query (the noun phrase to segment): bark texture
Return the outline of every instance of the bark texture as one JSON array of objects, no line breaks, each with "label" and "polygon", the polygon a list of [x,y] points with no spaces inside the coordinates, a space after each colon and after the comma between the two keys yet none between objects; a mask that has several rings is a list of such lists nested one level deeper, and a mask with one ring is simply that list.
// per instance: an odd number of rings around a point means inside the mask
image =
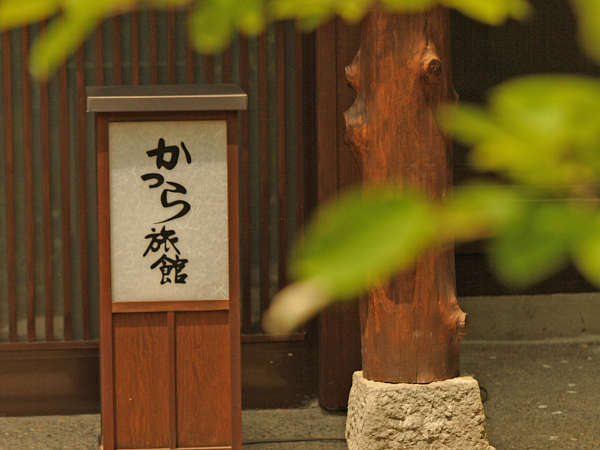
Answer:
[{"label": "bark texture", "polygon": [[[424,13],[407,15],[392,15],[377,11],[371,13],[363,22],[360,48],[352,64],[346,68],[347,79],[357,93],[356,100],[345,114],[347,137],[360,156],[364,183],[393,182],[403,186],[415,186],[433,198],[443,198],[449,194],[452,181],[450,143],[437,127],[436,111],[440,103],[455,99],[455,94],[452,86],[448,14],[442,7]],[[399,274],[388,284],[376,287],[360,303],[363,371],[366,379],[383,382],[423,383],[457,377],[459,369],[459,343],[466,327],[466,316],[457,305],[453,247],[428,251],[411,269]]]}]

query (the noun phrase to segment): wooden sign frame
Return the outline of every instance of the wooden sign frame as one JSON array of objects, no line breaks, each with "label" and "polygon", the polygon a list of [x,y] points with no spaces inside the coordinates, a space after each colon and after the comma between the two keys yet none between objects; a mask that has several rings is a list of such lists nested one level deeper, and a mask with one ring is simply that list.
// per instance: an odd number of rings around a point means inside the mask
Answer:
[{"label": "wooden sign frame", "polygon": [[[244,109],[225,95],[225,111],[205,110],[181,111],[105,111],[92,101],[103,95],[102,88],[89,88],[88,93],[88,109],[98,111],[96,118],[100,303],[100,364],[102,427],[101,446],[106,450],[132,448],[241,449],[241,357],[240,332],[239,240],[237,109]],[[213,300],[113,302],[111,286],[111,260],[109,166],[109,124],[117,122],[182,121],[216,121],[227,122],[227,175],[229,262],[229,300]],[[235,94],[242,94],[245,107],[246,97],[238,88],[228,87]],[[212,95],[208,109],[220,107]],[[172,103],[166,96],[159,106]],[[123,94],[131,98],[131,88]]]}]

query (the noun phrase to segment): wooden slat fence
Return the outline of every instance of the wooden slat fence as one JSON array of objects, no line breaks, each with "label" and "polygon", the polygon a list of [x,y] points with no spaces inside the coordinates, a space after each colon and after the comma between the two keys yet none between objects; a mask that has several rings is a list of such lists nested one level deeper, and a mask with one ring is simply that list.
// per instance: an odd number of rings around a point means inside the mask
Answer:
[{"label": "wooden slat fence", "polygon": [[239,114],[240,170],[242,329],[245,334],[261,333],[260,318],[275,292],[288,281],[286,260],[291,243],[304,222],[306,205],[312,202],[307,196],[305,136],[307,109],[315,107],[305,81],[312,48],[303,44],[304,38],[291,23],[276,23],[258,38],[237,37],[226,51],[217,55],[196,54],[185,38],[186,12],[178,10],[143,11],[114,17],[106,21],[46,83],[30,79],[28,65],[29,50],[34,39],[47,28],[45,22],[2,33],[1,40],[0,140],[4,147],[0,157],[0,235],[0,349],[31,342],[96,340],[98,336],[97,218],[94,134],[93,117],[85,113],[85,87],[89,85],[234,82],[249,93],[249,110]]}]

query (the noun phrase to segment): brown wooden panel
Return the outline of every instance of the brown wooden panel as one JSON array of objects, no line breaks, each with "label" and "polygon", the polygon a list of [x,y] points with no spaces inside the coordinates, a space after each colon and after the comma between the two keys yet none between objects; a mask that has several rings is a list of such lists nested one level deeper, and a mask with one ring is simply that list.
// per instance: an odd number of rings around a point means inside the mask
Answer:
[{"label": "brown wooden panel", "polygon": [[116,302],[112,303],[112,313],[143,312],[155,312],[178,311],[205,311],[226,310],[230,309],[230,300],[193,300],[191,301],[158,301],[136,302]]},{"label": "brown wooden panel", "polygon": [[242,347],[243,365],[243,408],[283,408],[298,407],[313,399],[317,394],[317,356],[315,351],[306,340],[290,342],[266,342],[244,343]]},{"label": "brown wooden panel", "polygon": [[[337,138],[336,125],[337,107],[336,86],[340,76],[337,72],[337,66],[331,62],[336,60],[336,21],[334,20],[318,28],[316,35],[315,46],[316,52],[315,69],[318,74],[316,89],[316,104],[318,175],[318,202],[322,203],[337,195],[338,184],[337,163]],[[333,364],[332,355],[340,356],[339,348],[341,335],[335,332],[341,319],[331,307],[319,315],[319,360],[318,369],[319,391],[319,402],[322,407],[329,409],[336,409],[339,405],[338,391],[335,387],[340,378],[339,372],[336,377],[337,358]]]},{"label": "brown wooden panel", "polygon": [[267,67],[268,63],[267,52],[267,35],[265,31],[258,39],[258,59],[259,131],[259,227],[259,246],[260,250],[259,261],[259,290],[261,311],[265,311],[270,303],[269,283],[270,279],[269,216],[270,211],[269,204],[269,157],[268,134],[268,78]]},{"label": "brown wooden panel", "polygon": [[172,84],[176,83],[176,38],[175,33],[176,21],[175,10],[169,9],[167,13],[167,39],[168,49],[167,56],[168,78],[168,82]]},{"label": "brown wooden panel", "polygon": [[139,27],[139,16],[137,11],[135,11],[130,14],[130,37],[131,59],[131,83],[134,85],[138,85],[140,82],[140,50]]},{"label": "brown wooden panel", "polygon": [[77,50],[76,57],[76,78],[77,100],[77,160],[78,192],[78,208],[79,242],[80,257],[79,264],[81,287],[81,309],[82,319],[83,339],[91,339],[90,314],[89,271],[88,250],[88,225],[87,184],[85,181],[87,177],[87,164],[86,151],[87,147],[86,110],[85,81],[85,66],[84,68],[85,54],[84,47],[82,46]]},{"label": "brown wooden panel", "polygon": [[296,223],[298,231],[301,232],[303,228],[305,217],[305,179],[304,160],[305,156],[304,145],[304,136],[305,132],[304,125],[304,93],[303,60],[304,56],[303,45],[303,33],[296,29],[295,36],[295,101],[296,123],[296,186]]},{"label": "brown wooden panel", "polygon": [[232,52],[231,47],[227,47],[227,48],[222,54],[222,83],[232,83]]},{"label": "brown wooden panel", "polygon": [[17,314],[16,291],[16,259],[15,236],[15,215],[14,192],[14,152],[12,102],[11,49],[11,43],[10,32],[3,32],[2,37],[2,52],[3,84],[2,95],[4,118],[4,136],[5,170],[6,214],[7,280],[7,288],[9,311],[9,341],[17,341]]},{"label": "brown wooden panel", "polygon": [[168,385],[169,393],[169,406],[168,411],[169,433],[169,446],[173,448],[177,447],[177,425],[176,410],[177,406],[176,387],[176,341],[175,312],[171,311],[167,313],[168,341],[168,345],[169,353],[168,357],[169,373],[169,381]]},{"label": "brown wooden panel", "polygon": [[303,123],[303,134],[304,144],[303,148],[304,156],[304,191],[305,195],[304,204],[304,218],[307,220],[316,207],[318,199],[318,178],[319,174],[318,169],[318,148],[317,141],[318,137],[317,114],[317,79],[321,76],[317,77],[316,62],[317,45],[316,32],[309,34],[303,34],[302,74],[303,82],[302,81]]},{"label": "brown wooden panel", "polygon": [[[47,81],[40,82],[40,128],[42,175],[43,225],[44,269],[45,336],[46,341],[54,340],[53,321],[53,289],[54,281],[53,279],[52,248],[51,186],[50,169],[49,106],[49,94]],[[40,33],[44,33],[46,28],[46,21],[40,23]]]},{"label": "brown wooden panel", "polygon": [[102,26],[100,25],[96,28],[95,35],[95,81],[96,85],[104,85],[104,74],[103,51],[103,35]]},{"label": "brown wooden panel", "polygon": [[23,146],[25,171],[24,175],[25,193],[26,252],[26,265],[27,269],[26,282],[27,317],[27,337],[28,341],[34,341],[36,336],[35,329],[35,239],[33,185],[33,146],[32,123],[31,82],[29,71],[29,51],[30,31],[28,26],[21,27],[21,51],[23,56],[22,73],[23,128]]},{"label": "brown wooden panel", "polygon": [[101,388],[101,408],[104,412],[102,423],[102,441],[105,448],[110,449],[114,447],[114,396],[113,343],[111,304],[111,270],[110,233],[102,230],[110,230],[109,179],[108,134],[108,125],[105,115],[97,115],[96,120],[97,177],[98,205],[98,254],[99,276],[100,328],[100,354],[102,355],[100,368]]},{"label": "brown wooden panel", "polygon": [[307,333],[303,331],[289,334],[267,334],[261,333],[245,334],[241,335],[241,342],[245,344],[254,343],[261,343],[284,342],[295,342],[302,341],[306,340]]},{"label": "brown wooden panel", "polygon": [[213,83],[214,79],[214,59],[212,55],[203,55],[204,73],[204,83],[208,84]]},{"label": "brown wooden panel", "polygon": [[[337,161],[338,157],[337,138],[337,96],[336,87],[340,76],[337,72],[337,66],[331,63],[336,60],[336,22],[332,21],[318,29],[316,36],[316,70],[319,75],[317,79],[317,125],[318,177],[318,194],[319,202],[323,202],[337,195],[338,184]],[[340,405],[339,390],[338,385],[341,378],[340,371],[341,366],[337,358],[345,354],[341,349],[344,333],[339,331],[343,316],[336,312],[336,308],[330,308],[319,316],[319,399],[321,406],[330,409],[337,409]]]},{"label": "brown wooden panel", "polygon": [[[186,34],[185,47],[186,71],[186,82],[190,84],[195,83],[196,79],[195,63],[196,57],[195,51],[191,42],[188,36]],[[189,15],[189,9],[188,12]]]},{"label": "brown wooden panel", "polygon": [[97,349],[99,344],[97,340],[81,340],[79,341],[58,341],[50,342],[40,341],[30,342],[26,341],[12,342],[6,342],[0,343],[0,352],[7,352],[11,351],[18,352],[28,350],[60,350],[83,349]]},{"label": "brown wooden panel", "polygon": [[59,99],[59,109],[61,165],[61,177],[60,186],[61,192],[62,250],[63,298],[63,313],[64,335],[64,340],[71,340],[73,331],[72,320],[72,276],[71,253],[71,234],[70,219],[71,215],[70,192],[70,163],[68,107],[68,89],[67,68],[65,63],[58,69]]},{"label": "brown wooden panel", "polygon": [[[249,137],[248,110],[240,112],[241,129],[239,182],[240,186],[240,273],[241,289],[242,329],[246,332],[250,332],[252,325],[252,310],[250,260],[250,227],[249,194],[250,190],[249,165]],[[249,76],[248,39],[242,36],[240,39],[240,50],[239,63],[240,83],[241,87],[245,92],[249,92]]]},{"label": "brown wooden panel", "polygon": [[6,347],[0,344],[0,416],[24,416],[46,414],[70,414],[97,413],[99,409],[98,351],[96,342],[94,346],[74,348],[68,343],[55,343],[51,346],[35,343],[21,342],[18,349],[5,351]]},{"label": "brown wooden panel", "polygon": [[[352,27],[339,20],[326,26],[317,32],[317,99],[319,170],[319,201],[322,202],[337,195],[338,190],[355,183],[360,176],[360,167],[354,153],[345,142],[343,134],[343,117],[341,113],[354,101],[354,93],[344,80],[344,67],[351,62],[358,47],[360,33],[358,27]],[[322,407],[331,410],[340,410],[346,408],[353,372],[361,368],[360,347],[360,325],[357,304],[353,302],[333,306],[321,314],[319,324],[319,401]],[[335,64],[327,63],[333,60]]]},{"label": "brown wooden panel", "polygon": [[226,312],[192,312],[192,313],[176,313],[177,404],[177,424],[178,446],[183,447],[206,445],[230,445],[232,433],[231,413],[231,363],[228,357],[230,350],[230,335],[228,315]]},{"label": "brown wooden panel", "polygon": [[323,202],[337,195],[338,188],[337,145],[337,105],[336,86],[340,76],[337,72],[337,67],[333,63],[336,59],[336,21],[332,21],[318,28],[316,35],[316,73],[320,75],[317,78],[316,106],[317,112],[317,140],[318,162],[318,202]]},{"label": "brown wooden panel", "polygon": [[131,314],[116,314],[113,319],[115,408],[115,448],[154,448],[169,447],[169,381],[170,377],[169,360],[169,336],[167,324],[167,313],[135,313]]},{"label": "brown wooden panel", "polygon": [[241,330],[240,307],[240,238],[239,215],[239,150],[237,138],[239,129],[235,126],[237,116],[236,112],[227,112],[228,131],[227,135],[228,149],[227,169],[228,173],[228,231],[229,247],[228,251],[230,284],[229,293],[231,304],[229,315],[231,382],[231,397],[230,401],[232,437],[231,445],[238,450],[242,448],[242,436],[241,411],[242,407],[241,354]]},{"label": "brown wooden panel", "polygon": [[[100,411],[98,369],[98,341],[72,341],[68,342],[23,342],[0,345],[0,415],[74,414],[81,413],[95,413]],[[243,343],[243,396],[244,408],[280,408],[300,406],[316,396],[316,353],[301,336],[288,336],[291,341]],[[103,439],[106,445],[106,434]]]},{"label": "brown wooden panel", "polygon": [[[331,376],[335,376],[335,382],[329,384],[327,393],[322,395],[321,402],[331,409],[345,409],[352,382],[352,373],[361,368],[360,337],[360,323],[358,309],[358,301],[353,301],[329,311],[330,318],[336,313],[338,323],[337,327],[332,327],[331,343],[337,342],[337,346],[330,349],[330,355],[338,353],[342,354],[336,368],[330,363]],[[353,102],[355,97],[354,92],[344,78],[345,68],[352,60],[359,46],[360,34],[360,26],[353,26],[338,20],[337,31],[337,58],[336,63],[338,78],[337,89],[337,111],[346,111]],[[337,122],[338,170],[339,183],[338,188],[342,191],[360,183],[362,173],[361,166],[354,151],[344,137],[344,123],[342,114],[337,114]],[[325,391],[325,385],[321,383],[321,388]],[[326,378],[325,373],[321,375]]]},{"label": "brown wooden panel", "polygon": [[278,244],[278,285],[280,289],[286,285],[287,281],[287,235],[288,217],[287,208],[288,204],[287,187],[286,108],[286,73],[285,22],[279,22],[276,26],[276,53],[277,107],[277,163],[278,171],[277,178],[278,184],[277,188],[278,198]]},{"label": "brown wooden panel", "polygon": [[121,16],[116,14],[113,18],[113,81],[113,85],[122,85],[122,50],[121,27]]},{"label": "brown wooden panel", "polygon": [[157,20],[156,11],[150,10],[148,13],[149,28],[149,32],[150,68],[150,84],[158,84],[158,63]]}]

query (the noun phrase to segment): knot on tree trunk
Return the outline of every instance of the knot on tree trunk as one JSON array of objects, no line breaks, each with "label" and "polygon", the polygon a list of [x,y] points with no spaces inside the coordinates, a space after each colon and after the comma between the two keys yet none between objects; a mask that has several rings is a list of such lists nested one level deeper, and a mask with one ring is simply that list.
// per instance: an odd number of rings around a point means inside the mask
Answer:
[{"label": "knot on tree trunk", "polygon": [[359,89],[359,79],[360,57],[360,49],[359,49],[353,60],[351,64],[345,67],[345,75],[346,79],[352,88],[358,93]]},{"label": "knot on tree trunk", "polygon": [[348,144],[360,152],[366,151],[367,134],[366,113],[366,108],[364,100],[360,92],[360,49],[359,49],[351,64],[345,67],[345,76],[348,82],[357,94],[355,101],[344,114],[345,124],[345,138]]},{"label": "knot on tree trunk", "polygon": [[459,339],[462,339],[467,333],[469,325],[469,315],[461,310],[459,310],[458,317],[456,322],[457,330],[459,337]]},{"label": "knot on tree trunk", "polygon": [[421,65],[421,71],[420,76],[427,84],[438,85],[442,83],[444,74],[443,73],[443,67],[442,62],[436,50],[434,45],[430,43],[427,45],[423,54]]},{"label": "knot on tree trunk", "polygon": [[358,96],[352,106],[344,113],[345,125],[346,127],[345,138],[347,142],[360,152],[366,151],[367,132],[366,115],[366,110],[364,101],[361,96]]}]

